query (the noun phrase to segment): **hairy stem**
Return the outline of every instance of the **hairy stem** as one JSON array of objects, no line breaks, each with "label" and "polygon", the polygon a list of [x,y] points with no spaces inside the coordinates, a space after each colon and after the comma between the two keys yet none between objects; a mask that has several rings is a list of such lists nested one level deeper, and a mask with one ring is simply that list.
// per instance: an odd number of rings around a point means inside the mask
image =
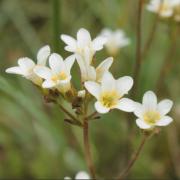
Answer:
[{"label": "hairy stem", "polygon": [[126,168],[120,175],[118,179],[122,179],[126,177],[130,171],[134,164],[138,158],[140,154],[147,139],[150,135],[151,134],[144,134],[144,135],[140,144],[138,148],[132,158],[128,164]]},{"label": "hairy stem", "polygon": [[86,118],[84,119],[83,134],[84,140],[85,156],[88,167],[90,173],[92,178],[94,179],[96,178],[94,165],[93,164],[90,150],[89,137],[89,131],[88,122]]}]

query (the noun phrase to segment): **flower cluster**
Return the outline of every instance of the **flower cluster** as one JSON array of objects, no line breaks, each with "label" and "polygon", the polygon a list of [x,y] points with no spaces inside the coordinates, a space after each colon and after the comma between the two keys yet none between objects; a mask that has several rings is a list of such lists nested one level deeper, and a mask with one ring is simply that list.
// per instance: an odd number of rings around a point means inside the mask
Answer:
[{"label": "flower cluster", "polygon": [[[133,85],[133,78],[129,76],[126,76],[115,79],[110,71],[110,68],[113,62],[113,57],[108,57],[97,66],[95,66],[95,53],[103,49],[104,46],[108,47],[111,54],[116,53],[118,48],[122,47],[128,44],[129,40],[125,37],[123,32],[118,30],[114,33],[105,29],[99,36],[92,40],[90,33],[86,29],[82,28],[77,32],[77,39],[74,38],[68,35],[61,35],[61,39],[66,43],[65,50],[73,54],[64,59],[60,54],[52,53],[49,46],[45,46],[40,49],[37,54],[37,64],[32,60],[27,57],[21,58],[17,61],[19,66],[9,68],[5,71],[8,73],[12,73],[21,75],[31,81],[42,89],[50,90],[48,95],[53,95],[53,102],[55,102],[57,95],[61,95],[72,104],[72,108],[75,109],[76,117],[70,116],[76,120],[78,116],[84,111],[86,102],[94,101],[92,97],[95,97],[96,101],[94,105],[96,112],[102,114],[107,113],[113,109],[117,109],[128,112],[133,112],[138,118],[136,121],[137,125],[142,129],[151,129],[157,126],[164,126],[169,124],[173,120],[168,116],[165,115],[170,111],[173,103],[169,100],[164,100],[157,104],[157,97],[153,92],[149,91],[145,93],[142,104],[135,102],[129,98],[125,97],[131,89]],[[71,70],[76,60],[78,64],[81,74],[81,90],[79,90],[73,86],[72,79]],[[80,102],[84,101],[84,103]]]},{"label": "flower cluster", "polygon": [[180,0],[151,0],[149,4],[147,5],[147,9],[152,12],[157,13],[158,13],[160,17],[165,18],[173,18],[175,21],[180,22]]}]

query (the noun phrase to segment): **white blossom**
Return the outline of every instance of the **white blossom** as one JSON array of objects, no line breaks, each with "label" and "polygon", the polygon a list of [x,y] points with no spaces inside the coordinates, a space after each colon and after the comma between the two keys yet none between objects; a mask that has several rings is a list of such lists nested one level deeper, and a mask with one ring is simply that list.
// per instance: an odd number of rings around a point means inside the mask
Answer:
[{"label": "white blossom", "polygon": [[138,118],[136,121],[137,126],[141,128],[142,129],[150,129],[156,126],[165,126],[169,124],[173,121],[171,117],[166,115],[171,110],[173,103],[171,100],[167,99],[163,100],[158,103],[157,102],[157,98],[154,92],[150,91],[149,91],[144,94],[142,104],[138,103],[135,103],[135,109],[134,113]]},{"label": "white blossom", "polygon": [[[93,55],[94,57],[95,52],[101,50],[106,41],[106,38],[100,37],[98,37],[93,40],[92,41],[90,33],[86,30],[87,29],[82,28],[77,32],[77,40],[70,36],[65,34],[61,35],[61,39],[66,43],[65,50],[71,52],[72,52],[81,56],[82,58],[87,60],[89,62],[85,62],[90,65],[92,61]],[[88,59],[87,57],[88,55]]]},{"label": "white blossom", "polygon": [[17,74],[21,75],[27,79],[31,80],[31,81],[37,85],[41,86],[42,82],[42,78],[41,78],[35,74],[34,69],[37,67],[42,67],[46,65],[46,62],[50,54],[50,47],[47,45],[46,45],[39,50],[37,54],[37,64],[35,64],[33,60],[27,57],[21,58],[18,61],[18,66],[13,67],[6,69],[6,72],[9,73],[13,74]]},{"label": "white blossom", "polygon": [[180,6],[180,0],[151,0],[149,4],[147,5],[147,9],[152,12],[157,13],[162,17],[166,18],[171,17],[174,15],[174,8],[177,8],[175,7]]},{"label": "white blossom", "polygon": [[50,88],[48,89],[54,88],[58,89],[60,92],[64,93],[71,89],[71,83],[70,85],[71,76],[70,72],[75,60],[75,56],[73,55],[72,55],[68,57],[63,61],[63,59],[59,54],[55,53],[52,53],[49,59],[49,64],[50,68],[46,67],[36,67],[35,69],[35,73],[39,76],[44,79],[44,83],[43,81],[42,86],[44,88]]},{"label": "white blossom", "polygon": [[88,175],[85,171],[81,171],[77,173],[75,177],[76,180],[81,180],[90,179],[89,173]]},{"label": "white blossom", "polygon": [[89,81],[85,82],[85,86],[89,93],[93,95],[97,100],[95,104],[95,109],[100,113],[106,113],[115,108],[128,112],[130,112],[134,111],[134,102],[131,100],[127,98],[123,98],[124,95],[128,93],[128,91],[132,88],[133,84],[133,80],[131,77],[127,76],[122,77],[116,80],[114,78],[110,72],[106,72],[103,76],[101,84],[91,81]]},{"label": "white blossom", "polygon": [[109,54],[115,56],[121,48],[126,46],[129,45],[130,41],[129,38],[127,38],[123,30],[119,29],[118,29],[114,31],[108,28],[104,28],[100,34],[101,37],[103,37],[107,38],[107,43],[106,41],[105,46]]}]

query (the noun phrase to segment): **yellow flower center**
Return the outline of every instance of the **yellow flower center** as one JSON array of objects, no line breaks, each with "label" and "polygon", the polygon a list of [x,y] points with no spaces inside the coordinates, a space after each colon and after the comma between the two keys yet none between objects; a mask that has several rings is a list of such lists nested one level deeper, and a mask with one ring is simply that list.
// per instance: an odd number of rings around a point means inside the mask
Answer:
[{"label": "yellow flower center", "polygon": [[163,12],[169,10],[170,6],[169,3],[165,2],[161,4],[159,10],[161,12]]},{"label": "yellow flower center", "polygon": [[100,101],[103,105],[104,106],[108,108],[110,108],[116,105],[117,104],[117,100],[121,98],[121,97],[116,91],[113,91],[109,92],[104,92],[101,96]]},{"label": "yellow flower center", "polygon": [[52,76],[51,80],[54,81],[63,80],[67,79],[67,74],[66,76],[65,72],[62,72],[58,74]]},{"label": "yellow flower center", "polygon": [[144,121],[151,125],[153,125],[160,119],[160,115],[159,112],[155,111],[148,111],[143,115]]}]

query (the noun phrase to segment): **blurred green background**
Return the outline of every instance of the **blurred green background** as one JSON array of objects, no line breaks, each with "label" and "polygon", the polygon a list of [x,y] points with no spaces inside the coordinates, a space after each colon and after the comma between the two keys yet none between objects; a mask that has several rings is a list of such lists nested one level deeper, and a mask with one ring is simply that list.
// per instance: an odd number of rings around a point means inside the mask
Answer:
[{"label": "blurred green background", "polygon": [[[5,69],[16,64],[17,58],[27,56],[36,60],[36,54],[39,48],[46,44],[51,45],[53,51],[60,49],[59,53],[65,58],[69,53],[64,51],[64,43],[60,41],[59,34],[64,33],[75,36],[78,29],[82,27],[87,28],[91,33],[93,38],[100,33],[102,28],[107,27],[113,29],[122,28],[131,40],[131,44],[121,50],[115,59],[113,67],[111,69],[116,77],[133,74],[133,69],[135,61],[137,0],[59,0],[59,4],[54,4],[56,0],[0,0],[0,68],[1,72],[0,79],[0,178],[62,178],[65,176],[69,176],[73,177],[79,170],[87,170],[83,154],[82,135],[82,130],[77,127],[73,127],[65,123],[63,113],[58,108],[51,104],[45,104],[43,98],[38,90],[28,81],[18,76],[5,74]],[[153,90],[158,93],[159,99],[166,98],[171,98],[174,102],[174,106],[171,114],[175,121],[170,126],[163,128],[159,134],[149,140],[145,147],[143,152],[131,172],[130,177],[146,179],[176,179],[180,178],[180,83],[180,52],[178,51],[180,46],[179,29],[179,25],[166,21],[159,21],[152,45],[148,51],[144,60],[140,74],[140,78],[136,100],[140,100],[144,92],[148,90]],[[114,111],[105,115],[99,120],[91,121],[91,143],[96,169],[100,177],[115,177],[121,172],[127,159],[126,145],[128,140],[129,133],[127,124],[126,113],[119,111]],[[143,9],[142,35],[144,45],[151,31],[156,15]],[[131,122],[135,133],[133,139],[133,150],[137,147],[141,137],[141,132],[135,123],[135,116],[132,116]],[[97,61],[100,62],[108,56],[107,52],[104,50],[97,53]],[[73,81],[77,81],[79,76],[76,70],[77,64],[73,69]]]}]

